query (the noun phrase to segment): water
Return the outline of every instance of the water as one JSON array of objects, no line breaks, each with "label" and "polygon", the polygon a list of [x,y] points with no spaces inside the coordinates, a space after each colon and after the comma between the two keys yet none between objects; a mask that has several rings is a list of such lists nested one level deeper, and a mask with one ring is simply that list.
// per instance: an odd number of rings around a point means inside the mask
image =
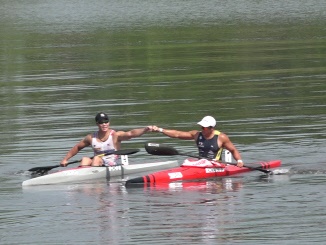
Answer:
[{"label": "water", "polygon": [[[326,202],[323,192],[325,178],[325,107],[326,103],[325,14],[326,5],[324,1],[212,1],[82,1],[12,1],[0,0],[0,88],[0,127],[2,138],[0,150],[0,210],[0,244],[265,244],[293,244],[324,243],[325,216],[323,210]],[[197,129],[196,123],[205,115],[212,115],[217,119],[218,129],[227,133],[241,153],[246,164],[261,160],[282,159],[283,168],[291,170],[287,175],[264,176],[260,171],[229,178],[178,183],[155,187],[126,189],[121,181],[110,182],[100,181],[28,188],[21,188],[21,182],[30,177],[26,170],[33,167],[58,164],[68,150],[88,133],[96,129],[93,116],[100,111],[106,111],[111,116],[111,128],[125,130],[155,124],[161,127],[188,130]],[[147,155],[143,147],[146,141],[166,143],[186,152],[195,151],[193,142],[167,138],[158,133],[150,133],[124,143],[123,148],[138,148],[142,150],[129,159],[134,163],[160,161],[172,158]],[[88,148],[70,160],[77,160],[92,153]],[[184,157],[176,156],[180,163]]]}]

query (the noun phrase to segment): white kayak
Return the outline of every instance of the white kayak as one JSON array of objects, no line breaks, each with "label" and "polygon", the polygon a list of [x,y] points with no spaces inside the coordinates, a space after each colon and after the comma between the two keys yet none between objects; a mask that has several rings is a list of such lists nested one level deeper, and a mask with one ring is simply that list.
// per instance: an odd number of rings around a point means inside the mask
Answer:
[{"label": "white kayak", "polygon": [[44,185],[65,183],[70,182],[78,182],[87,180],[102,179],[110,180],[111,178],[116,177],[124,178],[129,175],[142,172],[151,171],[162,170],[171,168],[179,166],[178,161],[172,161],[156,162],[148,163],[125,165],[121,165],[106,167],[80,167],[62,170],[62,171],[55,172],[45,175],[26,180],[22,182],[22,186]]}]

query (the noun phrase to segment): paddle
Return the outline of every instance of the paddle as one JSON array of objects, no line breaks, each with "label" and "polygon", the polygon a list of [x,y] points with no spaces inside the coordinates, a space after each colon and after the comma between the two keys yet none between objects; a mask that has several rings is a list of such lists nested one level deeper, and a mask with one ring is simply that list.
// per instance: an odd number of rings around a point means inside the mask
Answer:
[{"label": "paddle", "polygon": [[[145,145],[145,149],[149,154],[156,155],[178,155],[191,157],[195,158],[199,158],[200,159],[205,157],[202,157],[186,153],[179,152],[179,151],[174,148],[170,146],[165,145],[156,143],[146,143]],[[243,166],[253,170],[257,170],[268,174],[272,174],[273,172],[269,170],[263,169],[260,167],[255,167],[246,165],[247,166]],[[226,164],[234,165],[236,166],[237,164],[227,162],[229,163],[223,163]],[[211,160],[213,159],[209,159],[207,160]]]},{"label": "paddle", "polygon": [[[123,150],[119,150],[111,152],[104,154],[98,155],[100,156],[104,156],[113,154],[118,155],[128,155],[133,154],[139,152],[139,149],[125,149]],[[28,170],[28,171],[33,172],[41,173],[42,174],[47,172],[52,169],[56,168],[61,167],[60,163],[59,165],[49,166],[39,167],[35,167]],[[68,165],[82,161],[80,160],[82,159],[66,163]],[[95,157],[93,156],[89,158],[93,159]]]}]

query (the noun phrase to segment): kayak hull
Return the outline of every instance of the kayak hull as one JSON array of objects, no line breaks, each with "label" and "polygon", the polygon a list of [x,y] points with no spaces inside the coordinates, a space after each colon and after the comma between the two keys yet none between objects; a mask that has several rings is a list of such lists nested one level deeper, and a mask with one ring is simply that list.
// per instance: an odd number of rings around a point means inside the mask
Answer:
[{"label": "kayak hull", "polygon": [[[130,185],[139,184],[147,184],[164,183],[178,181],[192,180],[201,179],[221,177],[229,176],[246,172],[255,171],[255,169],[246,167],[240,168],[236,166],[232,165],[227,165],[224,167],[204,167],[186,166],[182,166],[170,169],[152,173],[141,177],[130,179],[126,181],[126,186]],[[255,167],[263,169],[267,169],[276,168],[281,166],[281,160],[272,160],[274,161],[262,162],[255,164]]]},{"label": "kayak hull", "polygon": [[179,166],[178,161],[165,161],[163,162],[157,162],[137,164],[123,165],[114,166],[106,167],[93,167],[89,166],[85,167],[80,167],[68,169],[52,173],[23,181],[21,186],[45,185],[65,183],[82,181],[98,179],[104,179],[109,180],[112,178],[123,178],[132,174],[135,174],[143,172],[160,170],[167,169]]}]

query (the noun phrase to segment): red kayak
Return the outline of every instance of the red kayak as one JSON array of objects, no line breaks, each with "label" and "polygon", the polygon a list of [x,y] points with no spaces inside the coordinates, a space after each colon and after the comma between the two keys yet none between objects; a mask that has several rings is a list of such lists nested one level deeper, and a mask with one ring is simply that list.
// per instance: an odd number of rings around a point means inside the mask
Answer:
[{"label": "red kayak", "polygon": [[145,184],[164,183],[177,181],[190,180],[212,178],[218,177],[222,177],[253,171],[257,171],[269,172],[268,169],[280,167],[282,162],[279,160],[274,160],[266,162],[259,162],[254,164],[246,165],[246,167],[240,168],[234,165],[229,164],[225,164],[213,161],[209,161],[204,159],[199,160],[191,159],[186,159],[184,163],[179,167],[174,168],[166,170],[156,172],[140,177],[130,179],[126,181],[126,186],[130,185],[139,184]]}]

